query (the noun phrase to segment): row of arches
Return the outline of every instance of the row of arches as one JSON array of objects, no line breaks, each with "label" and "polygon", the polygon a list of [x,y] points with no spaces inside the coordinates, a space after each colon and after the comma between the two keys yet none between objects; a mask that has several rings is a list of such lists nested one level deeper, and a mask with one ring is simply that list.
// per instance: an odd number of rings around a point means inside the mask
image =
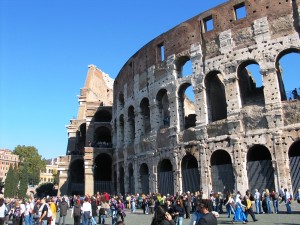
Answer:
[{"label": "row of arches", "polygon": [[[126,122],[129,122],[129,138],[128,139],[132,141],[135,135],[135,123],[138,118],[135,116],[141,116],[141,134],[149,133],[151,130],[150,116],[154,115],[159,118],[157,122],[160,126],[169,126],[172,115],[170,111],[169,94],[167,89],[162,88],[156,94],[155,101],[157,113],[150,111],[150,100],[146,97],[141,100],[138,109],[131,105],[128,108],[127,112],[123,112],[118,118],[121,137],[121,142],[124,142],[124,127]],[[248,105],[254,104],[265,105],[264,86],[262,76],[261,67],[256,59],[249,59],[242,62],[238,65],[236,70],[237,74],[238,91],[241,104],[242,107]],[[227,100],[225,80],[225,74],[217,70],[213,70],[206,74],[204,80],[207,111],[207,119],[208,123],[213,122],[227,118]],[[198,87],[192,87],[191,81],[182,79],[181,84],[177,89],[179,122],[181,130],[196,126],[196,118],[195,95],[193,90]],[[295,88],[293,85],[297,84],[299,80],[294,80],[298,76],[292,75],[289,67],[283,68],[281,64],[285,57],[289,58],[293,57],[294,61],[300,61],[300,49],[292,48],[283,51],[278,54],[274,65],[276,73],[281,100],[284,101],[291,99],[291,90]],[[178,71],[179,77],[183,77],[184,74],[191,75],[192,71],[191,62],[185,56],[184,60],[177,59],[176,67]],[[123,93],[119,93],[118,104],[122,110],[125,104]],[[186,64],[190,67],[190,72],[183,72]],[[290,74],[283,73],[287,70]],[[129,121],[124,121],[125,116]]]},{"label": "row of arches", "polygon": [[[173,194],[175,185],[178,181],[174,182],[176,172],[171,160],[167,158],[162,158],[157,165],[157,180],[153,177],[153,172],[145,162],[139,165],[138,171],[135,172],[133,163],[129,163],[126,172],[123,165],[119,167],[119,178],[114,170],[114,174],[115,192],[118,187],[121,193],[133,193],[137,192],[148,193],[154,190],[150,190],[151,185],[156,182],[157,187],[157,191],[163,194]],[[273,189],[276,185],[274,174],[275,171],[272,162],[272,157],[268,148],[262,145],[255,145],[248,150],[246,157],[246,169],[249,189],[252,190],[256,189],[261,190],[266,188]],[[233,167],[234,163],[232,162],[234,157],[225,150],[220,149],[213,152],[210,158],[210,184],[214,192],[222,192],[228,190],[232,191],[236,189],[236,178],[237,174]],[[113,164],[111,156],[105,153],[101,153],[95,158],[93,167],[94,183],[94,192],[105,192],[113,193]],[[198,162],[195,156],[187,154],[181,159],[181,180],[183,192],[190,191],[192,192],[199,191],[202,186],[200,173],[204,173],[203,168]],[[290,172],[294,194],[297,190],[300,185],[300,140],[292,144],[289,150]],[[84,166],[83,159],[77,159],[71,163],[69,168],[70,176],[71,192],[73,193],[83,188],[84,178]],[[125,175],[128,174],[128,186],[125,191]],[[138,176],[138,184],[135,183],[135,176]]]}]

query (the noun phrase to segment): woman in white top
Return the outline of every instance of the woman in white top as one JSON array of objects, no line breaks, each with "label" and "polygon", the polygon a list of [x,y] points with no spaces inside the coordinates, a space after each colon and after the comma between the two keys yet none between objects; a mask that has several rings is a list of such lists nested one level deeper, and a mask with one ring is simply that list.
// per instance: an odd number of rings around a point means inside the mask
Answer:
[{"label": "woman in white top", "polygon": [[92,210],[91,205],[88,201],[88,199],[86,196],[84,199],[84,202],[81,208],[82,213],[83,211],[82,224],[84,225],[88,225],[89,221],[92,216]]},{"label": "woman in white top", "polygon": [[4,203],[4,198],[0,198],[0,225],[4,225],[5,217],[5,215],[7,211],[6,205]]}]

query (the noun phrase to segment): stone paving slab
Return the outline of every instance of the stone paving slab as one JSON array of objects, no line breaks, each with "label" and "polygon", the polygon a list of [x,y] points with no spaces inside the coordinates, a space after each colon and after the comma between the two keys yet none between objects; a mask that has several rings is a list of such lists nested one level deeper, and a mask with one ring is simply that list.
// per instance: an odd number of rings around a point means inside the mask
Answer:
[{"label": "stone paving slab", "polygon": [[[284,204],[280,204],[279,208],[281,212],[278,214],[264,214],[256,215],[258,221],[254,223],[250,215],[248,217],[248,223],[246,224],[265,225],[273,224],[276,225],[300,225],[300,206],[297,202],[293,201],[292,205],[292,214],[286,214],[286,209]],[[125,225],[150,225],[152,220],[153,215],[144,215],[141,210],[137,210],[136,214],[132,214],[129,210],[125,210],[127,215],[125,219]],[[232,218],[227,218],[227,213],[219,215],[221,216],[218,219],[218,224],[231,224]],[[66,219],[66,225],[69,225],[73,224],[73,220],[70,216],[71,212],[70,210]],[[189,225],[190,220],[185,218],[182,225]],[[111,225],[111,219],[109,216],[106,221],[106,225]],[[242,224],[242,222],[236,222],[233,224]],[[58,217],[57,220],[58,222]]]}]

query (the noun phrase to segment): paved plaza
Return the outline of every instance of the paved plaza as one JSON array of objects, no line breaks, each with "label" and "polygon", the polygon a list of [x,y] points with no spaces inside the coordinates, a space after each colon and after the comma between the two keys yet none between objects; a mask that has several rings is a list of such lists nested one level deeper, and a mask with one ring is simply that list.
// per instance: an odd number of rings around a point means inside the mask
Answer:
[{"label": "paved plaza", "polygon": [[[273,224],[280,225],[300,225],[300,206],[297,202],[293,201],[291,207],[292,205],[292,214],[286,214],[286,209],[284,204],[280,204],[279,208],[281,212],[278,214],[264,214],[256,215],[258,221],[254,223],[250,215],[248,217],[248,224],[263,225]],[[125,225],[151,225],[152,215],[144,215],[141,210],[137,210],[136,214],[131,214],[128,209],[126,212],[127,215],[125,219]],[[231,219],[227,218],[227,213],[219,215],[221,216],[218,219],[218,224],[231,224]],[[66,222],[67,225],[73,224],[73,219],[70,217],[71,211],[69,210]],[[190,219],[184,219],[183,225],[189,225]],[[109,217],[106,221],[105,225],[111,225],[111,218]],[[233,224],[242,224],[242,222],[236,222]],[[57,220],[58,222],[58,217]]]}]

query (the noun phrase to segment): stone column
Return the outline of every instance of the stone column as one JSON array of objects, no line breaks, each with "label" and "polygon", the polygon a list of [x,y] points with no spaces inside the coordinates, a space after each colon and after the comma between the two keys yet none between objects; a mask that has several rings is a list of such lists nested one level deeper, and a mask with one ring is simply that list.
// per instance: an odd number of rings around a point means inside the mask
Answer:
[{"label": "stone column", "polygon": [[93,148],[89,147],[85,147],[84,163],[85,181],[85,194],[93,195],[94,193],[94,184],[93,167]]},{"label": "stone column", "polygon": [[210,175],[210,171],[209,166],[207,162],[207,150],[204,148],[206,147],[204,143],[203,145],[202,143],[198,145],[198,147],[200,155],[199,160],[200,158],[199,167],[201,179],[201,184],[200,188],[202,188],[204,194],[206,194],[208,198],[211,188]]},{"label": "stone column", "polygon": [[241,193],[245,193],[245,192],[248,188],[248,183],[246,166],[247,160],[246,162],[246,157],[247,149],[241,149],[239,143],[239,139],[236,137],[232,137],[230,141],[230,145],[232,148],[232,153],[233,163],[232,161],[233,172],[235,176],[236,190],[240,191]]},{"label": "stone column", "polygon": [[279,190],[281,186],[288,187],[289,187],[289,190],[293,190],[291,188],[291,179],[290,175],[289,168],[286,162],[290,162],[286,158],[285,148],[282,142],[282,139],[281,132],[275,132],[277,133],[273,133],[273,146],[274,148],[272,154],[275,157],[272,159],[272,163],[274,170],[274,174],[275,190]]}]

